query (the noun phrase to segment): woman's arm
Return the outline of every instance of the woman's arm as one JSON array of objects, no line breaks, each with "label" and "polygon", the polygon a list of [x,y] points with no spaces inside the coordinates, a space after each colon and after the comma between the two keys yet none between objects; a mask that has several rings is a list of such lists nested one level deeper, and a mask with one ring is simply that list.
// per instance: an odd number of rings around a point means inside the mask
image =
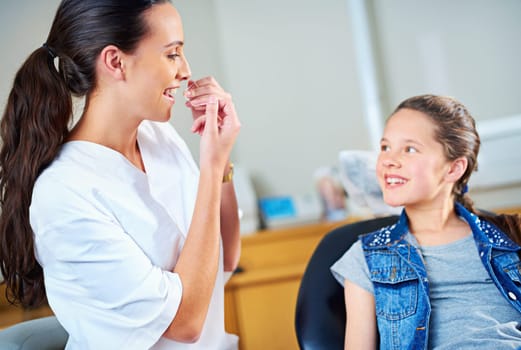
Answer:
[{"label": "woman's arm", "polygon": [[230,272],[235,270],[238,264],[241,250],[240,231],[237,200],[234,188],[233,182],[222,183],[221,215],[221,223],[220,223],[224,254],[224,271]]},{"label": "woman's arm", "polygon": [[194,117],[193,131],[201,134],[200,149],[200,169],[199,186],[193,215],[188,235],[174,270],[181,278],[183,289],[181,303],[171,324],[165,332],[165,336],[174,340],[184,342],[193,342],[197,341],[203,328],[214,288],[218,268],[221,225],[221,208],[223,199],[230,203],[229,190],[223,191],[223,176],[234,143],[240,129],[240,124],[229,94],[225,93],[213,78],[209,77],[197,81],[190,90],[190,98],[186,105],[191,106]]},{"label": "woman's arm", "polygon": [[377,349],[377,328],[374,295],[357,285],[345,279],[344,290],[345,294],[346,318],[345,349],[352,350]]}]

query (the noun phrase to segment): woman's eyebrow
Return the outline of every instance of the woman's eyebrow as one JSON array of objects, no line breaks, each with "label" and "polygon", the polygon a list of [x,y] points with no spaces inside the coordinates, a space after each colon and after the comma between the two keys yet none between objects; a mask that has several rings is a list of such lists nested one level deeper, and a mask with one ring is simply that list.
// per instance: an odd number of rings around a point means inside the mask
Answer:
[{"label": "woman's eyebrow", "polygon": [[164,47],[166,48],[174,46],[183,46],[185,42],[177,40],[165,45]]}]

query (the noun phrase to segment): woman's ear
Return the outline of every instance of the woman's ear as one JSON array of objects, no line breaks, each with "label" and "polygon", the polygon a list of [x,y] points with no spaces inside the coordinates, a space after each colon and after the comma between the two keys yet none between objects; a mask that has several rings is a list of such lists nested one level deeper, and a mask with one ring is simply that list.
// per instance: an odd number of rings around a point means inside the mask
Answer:
[{"label": "woman's ear", "polygon": [[120,80],[124,79],[123,53],[120,49],[113,45],[107,45],[101,52],[98,58],[98,68],[102,76],[110,77],[115,80]]},{"label": "woman's ear", "polygon": [[451,162],[451,163],[445,178],[448,182],[456,183],[463,175],[465,172],[468,166],[468,161],[465,157],[461,157]]}]

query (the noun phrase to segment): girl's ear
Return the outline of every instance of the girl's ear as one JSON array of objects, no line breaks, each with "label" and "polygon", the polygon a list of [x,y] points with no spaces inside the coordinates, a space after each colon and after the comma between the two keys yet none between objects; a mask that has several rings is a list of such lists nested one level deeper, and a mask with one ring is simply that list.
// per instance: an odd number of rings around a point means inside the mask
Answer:
[{"label": "girl's ear", "polygon": [[468,163],[467,159],[465,157],[461,157],[451,162],[451,163],[445,178],[448,182],[456,183],[463,175],[467,169]]}]

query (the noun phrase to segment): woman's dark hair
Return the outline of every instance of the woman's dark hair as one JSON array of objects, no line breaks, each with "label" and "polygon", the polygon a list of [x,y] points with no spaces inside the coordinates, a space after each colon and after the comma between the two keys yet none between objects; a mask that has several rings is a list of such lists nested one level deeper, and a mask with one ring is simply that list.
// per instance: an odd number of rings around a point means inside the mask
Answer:
[{"label": "woman's dark hair", "polygon": [[88,96],[96,87],[95,61],[105,46],[114,45],[126,52],[133,52],[142,38],[149,32],[144,12],[157,3],[167,3],[167,0],[148,1],[128,0],[63,0],[58,8],[46,43],[31,54],[16,74],[0,125],[2,144],[0,151],[0,270],[7,286],[7,299],[13,303],[19,303],[27,307],[36,306],[45,301],[45,293],[42,268],[36,260],[34,252],[34,238],[29,219],[29,211],[34,183],[39,175],[54,159],[67,136],[72,122],[72,96]]},{"label": "woman's dark hair", "polygon": [[474,213],[497,226],[510,236],[516,243],[521,245],[521,220],[518,215],[496,215],[475,209],[474,204],[467,192],[467,184],[472,173],[477,170],[477,158],[481,141],[476,129],[475,121],[465,106],[451,97],[431,95],[422,95],[409,98],[398,105],[393,114],[402,109],[409,109],[421,112],[428,116],[436,126],[435,139],[443,146],[446,157],[450,162],[464,156],[467,160],[468,164],[466,171],[453,187],[453,193],[455,200]]}]

